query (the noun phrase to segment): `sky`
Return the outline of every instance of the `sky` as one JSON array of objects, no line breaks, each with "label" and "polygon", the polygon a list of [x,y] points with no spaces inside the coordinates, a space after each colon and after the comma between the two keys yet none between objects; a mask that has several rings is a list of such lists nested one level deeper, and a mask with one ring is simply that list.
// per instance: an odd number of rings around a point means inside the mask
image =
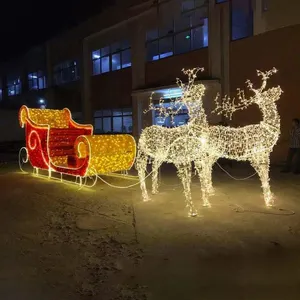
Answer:
[{"label": "sky", "polygon": [[21,55],[27,51],[30,47],[44,42],[48,39],[69,27],[73,27],[90,16],[99,12],[104,9],[108,2],[112,2],[112,0],[38,0],[10,0],[5,2],[1,3],[0,18],[0,61],[5,61],[11,59],[12,57]]}]

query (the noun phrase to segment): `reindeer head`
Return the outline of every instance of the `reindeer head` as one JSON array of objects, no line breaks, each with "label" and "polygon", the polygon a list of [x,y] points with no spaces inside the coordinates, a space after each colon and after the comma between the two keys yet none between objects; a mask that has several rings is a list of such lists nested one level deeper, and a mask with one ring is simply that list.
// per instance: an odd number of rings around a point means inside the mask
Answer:
[{"label": "reindeer head", "polygon": [[254,95],[247,99],[243,90],[237,89],[238,102],[235,104],[235,98],[231,99],[229,96],[225,96],[220,104],[219,102],[219,95],[215,98],[216,108],[213,112],[219,114],[217,115],[223,114],[230,119],[232,119],[232,114],[236,111],[245,109],[252,104],[256,104],[262,109],[264,109],[278,100],[283,92],[279,86],[275,87],[265,90],[267,85],[267,81],[277,70],[274,68],[270,70],[265,72],[257,70],[257,74],[261,79],[262,82],[260,87],[257,89],[255,89],[253,83],[249,80],[245,81],[250,92],[252,92]]},{"label": "reindeer head", "polygon": [[267,82],[270,77],[271,76],[276,73],[278,69],[274,68],[270,70],[265,72],[264,72],[257,70],[257,76],[261,77],[261,82],[262,80],[261,86],[257,89],[253,88],[253,83],[249,80],[246,81],[248,87],[250,91],[254,93],[254,96],[251,101],[261,107],[262,106],[270,104],[274,102],[278,101],[283,91],[281,90],[280,86],[270,88],[266,90]]},{"label": "reindeer head", "polygon": [[171,117],[171,121],[174,122],[174,116],[178,114],[184,107],[186,107],[191,118],[195,117],[199,117],[199,113],[205,114],[203,110],[203,98],[205,91],[205,87],[203,84],[199,84],[195,85],[195,80],[197,77],[197,72],[205,70],[202,68],[193,68],[195,69],[182,70],[183,73],[188,76],[188,81],[185,85],[180,79],[177,78],[177,84],[182,92],[182,96],[179,98],[171,100],[171,105],[167,107],[164,106],[164,100],[161,98],[158,106],[153,105],[152,98],[151,94],[149,109],[144,111],[144,113],[148,112],[149,110],[153,110],[158,112],[161,118]]},{"label": "reindeer head", "polygon": [[180,100],[179,100],[182,104],[183,105],[187,107],[190,116],[192,116],[196,113],[203,110],[203,99],[202,99],[205,93],[205,86],[202,84],[195,84],[195,81],[197,77],[197,74],[200,70],[201,72],[205,69],[203,68],[193,68],[195,69],[182,70],[183,73],[188,76],[188,81],[185,85],[180,79],[177,78],[177,83],[178,87],[182,90],[182,96]]}]

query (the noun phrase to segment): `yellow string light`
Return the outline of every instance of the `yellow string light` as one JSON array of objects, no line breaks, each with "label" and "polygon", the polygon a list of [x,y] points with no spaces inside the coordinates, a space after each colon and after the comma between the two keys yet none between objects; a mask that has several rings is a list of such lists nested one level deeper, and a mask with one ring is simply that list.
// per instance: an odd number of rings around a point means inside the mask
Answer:
[{"label": "yellow string light", "polygon": [[[62,174],[74,175],[81,185],[83,178],[95,176],[96,180],[98,174],[107,174],[112,172],[129,170],[133,165],[136,153],[136,144],[134,138],[129,135],[93,135],[93,125],[81,125],[72,120],[71,113],[68,109],[59,110],[45,109],[31,109],[23,105],[19,112],[19,120],[21,127],[26,127],[26,147],[25,149],[26,159],[19,157],[20,162],[20,167],[29,160],[38,175],[38,169],[47,170],[50,178],[52,171]],[[24,149],[22,147],[20,154]]]},{"label": "yellow string light", "polygon": [[[178,175],[182,182],[185,196],[190,216],[196,216],[197,212],[192,201],[190,185],[191,181],[192,161],[200,178],[203,202],[204,206],[210,206],[208,198],[213,193],[212,178],[212,166],[220,157],[242,161],[249,161],[258,174],[262,183],[265,204],[269,206],[273,205],[274,199],[270,189],[269,174],[270,154],[280,135],[280,119],[275,102],[279,99],[282,92],[280,86],[266,89],[267,79],[278,70],[274,69],[267,72],[256,71],[258,75],[263,79],[260,89],[255,89],[248,79],[247,86],[253,96],[246,100],[244,91],[238,90],[238,104],[226,96],[220,104],[219,97],[215,98],[216,106],[215,112],[230,117],[236,111],[245,109],[252,104],[257,104],[262,113],[263,118],[261,123],[237,128],[221,126],[210,126],[207,121],[207,116],[203,108],[203,98],[206,87],[202,84],[195,85],[194,82],[198,71],[203,69],[196,68],[182,71],[188,76],[188,84],[183,84],[179,79],[177,82],[182,91],[182,97],[171,102],[174,108],[172,112],[178,113],[176,108],[186,106],[189,114],[189,123],[175,128],[165,128],[154,125],[144,129],[139,140],[136,166],[138,171],[141,184],[142,196],[145,201],[149,200],[144,178],[149,156],[152,162],[152,193],[158,193],[158,170],[163,162],[172,163],[176,166]],[[170,109],[166,111],[161,100],[157,108],[150,102],[149,110],[159,110],[160,116],[170,117]]]}]

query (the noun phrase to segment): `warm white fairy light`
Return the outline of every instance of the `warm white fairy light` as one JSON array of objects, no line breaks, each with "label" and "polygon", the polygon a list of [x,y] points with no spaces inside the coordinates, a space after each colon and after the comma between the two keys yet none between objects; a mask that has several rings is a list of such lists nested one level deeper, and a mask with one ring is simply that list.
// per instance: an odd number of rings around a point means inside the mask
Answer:
[{"label": "warm white fairy light", "polygon": [[[201,150],[199,147],[203,138],[202,127],[207,127],[206,117],[202,105],[202,98],[206,89],[203,84],[195,85],[194,83],[197,72],[204,69],[182,70],[188,77],[188,83],[184,84],[178,78],[177,83],[182,92],[182,97],[172,101],[171,106],[175,109],[172,115],[176,114],[184,105],[188,110],[190,118],[188,124],[173,128],[167,128],[155,125],[149,127],[144,129],[140,137],[138,145],[138,150],[136,164],[140,179],[143,198],[146,202],[149,198],[146,188],[145,179],[145,174],[149,156],[152,161],[152,193],[157,193],[158,189],[158,170],[163,162],[172,163],[177,167],[178,175],[182,182],[185,196],[190,215],[196,215],[197,213],[192,201],[190,186],[191,178],[191,163],[197,159]],[[170,111],[165,110],[162,99],[158,108],[150,104],[149,109],[154,109],[159,110],[160,117],[166,117],[170,116]],[[200,129],[201,135],[197,135]]]},{"label": "warm white fairy light", "polygon": [[[142,196],[145,201],[149,199],[145,182],[145,174],[149,156],[152,162],[152,193],[158,193],[158,169],[163,162],[173,163],[176,167],[184,188],[184,192],[189,210],[189,215],[194,216],[197,212],[192,201],[190,185],[191,181],[191,165],[193,161],[200,178],[204,206],[210,206],[208,198],[213,193],[212,178],[212,166],[220,157],[242,161],[249,161],[256,170],[261,180],[265,202],[267,206],[273,205],[273,196],[270,190],[269,179],[269,156],[278,139],[280,132],[280,119],[275,102],[279,99],[282,92],[280,87],[265,89],[269,77],[276,72],[276,68],[266,72],[257,71],[258,76],[262,77],[262,86],[258,89],[254,89],[251,82],[247,80],[247,85],[253,96],[247,99],[242,91],[238,90],[238,97],[239,101],[236,105],[229,97],[224,98],[221,104],[216,100],[217,107],[215,111],[219,114],[223,113],[230,118],[235,111],[244,109],[253,104],[257,104],[263,115],[263,120],[257,124],[236,128],[220,126],[209,126],[207,120],[207,116],[203,108],[203,97],[206,87],[202,84],[194,85],[197,72],[201,69],[191,69],[183,72],[188,76],[188,83],[184,84],[178,79],[178,85],[182,90],[182,97],[177,99],[172,102],[173,109],[172,114],[177,114],[177,109],[186,106],[190,118],[188,124],[174,128],[166,128],[154,125],[147,128],[142,132],[139,142],[136,165],[141,182]],[[161,100],[158,108],[150,104],[149,108],[159,110],[160,116],[171,116],[170,110],[165,110]]]}]

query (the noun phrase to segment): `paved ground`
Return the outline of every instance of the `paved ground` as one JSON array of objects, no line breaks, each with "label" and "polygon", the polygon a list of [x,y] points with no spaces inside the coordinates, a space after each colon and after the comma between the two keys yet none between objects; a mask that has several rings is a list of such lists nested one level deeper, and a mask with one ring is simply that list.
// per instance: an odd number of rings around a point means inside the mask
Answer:
[{"label": "paved ground", "polygon": [[[194,200],[199,204],[200,216],[196,218],[187,218],[185,209],[182,189],[171,168],[162,172],[161,193],[152,197],[153,201],[146,203],[141,202],[139,188],[123,189],[113,189],[99,182],[93,189],[87,190],[71,185],[19,173],[14,164],[4,164],[0,168],[0,300],[69,300],[94,299],[98,300],[135,299],[175,300],[270,299],[300,299],[300,205],[300,176],[279,173],[277,169],[272,172],[272,186],[277,198],[277,209],[265,209],[260,191],[260,185],[256,177],[243,181],[235,181],[218,169],[214,173],[215,196],[211,198],[212,209],[200,207],[200,190],[197,179],[192,180]],[[249,168],[236,166],[229,172],[238,177],[244,177],[254,172]],[[134,182],[111,178],[106,178],[109,182],[123,186]]]}]

